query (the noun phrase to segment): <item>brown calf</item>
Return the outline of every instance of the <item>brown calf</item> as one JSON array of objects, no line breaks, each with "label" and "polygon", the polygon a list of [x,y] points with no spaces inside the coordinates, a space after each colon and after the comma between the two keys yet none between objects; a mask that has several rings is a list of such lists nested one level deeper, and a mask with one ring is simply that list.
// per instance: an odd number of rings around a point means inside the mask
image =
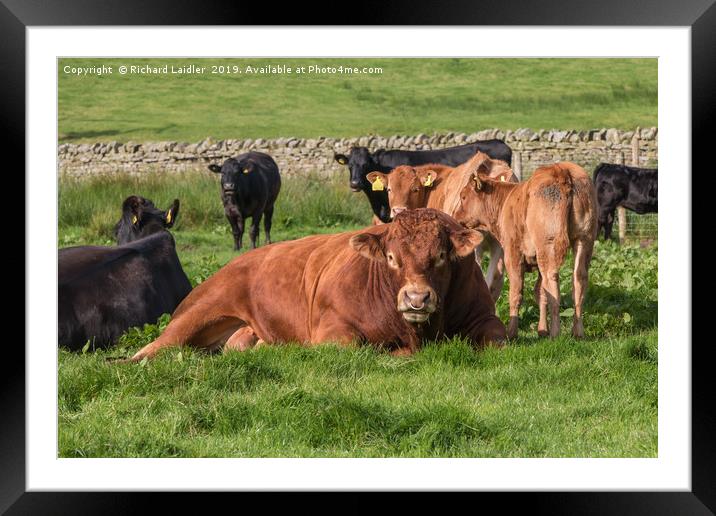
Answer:
[{"label": "brown calf", "polygon": [[[367,175],[367,179],[375,187],[387,189],[392,217],[403,210],[424,207],[437,209],[451,215],[455,208],[457,195],[472,174],[478,172],[503,181],[517,182],[518,180],[507,163],[489,158],[487,154],[478,151],[469,161],[457,167],[451,167],[435,164],[416,166],[399,166],[388,174],[373,171]],[[478,264],[485,252],[490,252],[490,264],[486,274],[486,281],[494,301],[498,300],[504,281],[504,263],[502,246],[487,233],[484,239],[475,251]]]},{"label": "brown calf", "polygon": [[461,189],[455,216],[457,220],[468,227],[489,231],[502,244],[505,254],[505,263],[510,283],[509,295],[510,311],[508,338],[517,336],[519,308],[522,300],[524,273],[536,265],[539,272],[538,281],[535,290],[540,309],[538,332],[541,337],[547,335],[547,306],[549,302],[551,323],[549,333],[551,337],[558,336],[560,329],[559,306],[559,270],[570,246],[573,250],[575,258],[573,277],[574,314],[572,335],[583,338],[582,306],[588,282],[588,271],[597,229],[596,193],[588,174],[578,165],[567,161],[539,168],[527,181],[517,184],[495,181],[480,174],[473,174],[470,181]]},{"label": "brown calf", "polygon": [[132,362],[153,357],[161,348],[184,345],[208,349],[220,348],[244,350],[260,343],[296,342],[306,344],[363,342],[386,348],[396,354],[407,354],[419,349],[421,341],[459,335],[470,339],[477,346],[505,339],[505,327],[495,315],[494,306],[479,268],[472,257],[472,250],[482,239],[480,232],[464,228],[453,219],[438,211],[422,209],[403,212],[391,223],[352,232],[313,236],[259,248],[236,258],[194,289],[179,306],[162,335],[132,357]]}]

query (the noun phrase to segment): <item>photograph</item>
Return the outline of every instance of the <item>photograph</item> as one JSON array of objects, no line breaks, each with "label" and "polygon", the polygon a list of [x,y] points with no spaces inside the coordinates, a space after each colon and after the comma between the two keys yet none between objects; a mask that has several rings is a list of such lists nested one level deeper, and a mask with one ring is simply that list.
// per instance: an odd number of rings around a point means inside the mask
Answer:
[{"label": "photograph", "polygon": [[658,257],[659,59],[655,57],[57,57],[57,458],[659,458],[659,304]]}]

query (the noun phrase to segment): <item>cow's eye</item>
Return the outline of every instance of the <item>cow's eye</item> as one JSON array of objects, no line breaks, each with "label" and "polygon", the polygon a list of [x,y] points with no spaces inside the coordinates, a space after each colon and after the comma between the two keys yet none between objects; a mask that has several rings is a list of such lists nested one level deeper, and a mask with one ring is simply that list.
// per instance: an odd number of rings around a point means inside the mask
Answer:
[{"label": "cow's eye", "polygon": [[446,255],[445,251],[441,251],[435,261],[435,267],[440,267],[444,264],[446,259]]},{"label": "cow's eye", "polygon": [[391,188],[389,186],[386,190],[388,194],[389,193],[391,192]]},{"label": "cow's eye", "polygon": [[397,269],[400,267],[399,266],[393,254],[389,252],[387,256],[388,265],[393,268]]}]

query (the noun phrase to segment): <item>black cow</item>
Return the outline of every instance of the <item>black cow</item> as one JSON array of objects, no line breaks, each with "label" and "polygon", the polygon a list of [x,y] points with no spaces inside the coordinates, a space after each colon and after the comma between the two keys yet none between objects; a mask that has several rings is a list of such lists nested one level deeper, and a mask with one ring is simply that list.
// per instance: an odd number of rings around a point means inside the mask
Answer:
[{"label": "black cow", "polygon": [[178,199],[174,200],[172,204],[165,212],[156,208],[152,201],[139,196],[130,196],[124,202],[122,208],[122,219],[115,225],[114,232],[118,245],[122,245],[160,231],[171,228],[174,224],[178,215],[180,203]]},{"label": "black cow", "polygon": [[180,264],[172,235],[164,229],[172,226],[176,219],[179,203],[176,199],[173,206],[165,212],[156,209],[152,202],[137,196],[131,196],[124,202],[122,217],[114,230],[121,245],[116,247],[80,246],[60,249],[58,255],[58,344],[73,350],[80,350],[88,341],[96,348],[106,347],[112,344],[129,328],[155,322],[163,313],[172,313],[191,290],[191,285]]},{"label": "black cow", "polygon": [[394,168],[401,165],[407,165],[416,166],[431,163],[441,164],[453,167],[461,164],[467,161],[475,155],[477,151],[482,151],[492,158],[505,161],[511,165],[512,151],[503,141],[495,139],[475,142],[470,144],[441,149],[412,151],[400,150],[378,150],[371,154],[366,147],[352,147],[348,156],[341,154],[335,154],[334,158],[340,165],[348,165],[350,172],[350,187],[355,192],[363,191],[367,196],[374,214],[383,222],[390,222],[390,210],[386,191],[372,191],[370,182],[366,178],[367,174],[373,171],[388,173]]},{"label": "black cow", "polygon": [[226,216],[231,226],[236,250],[241,249],[244,230],[244,219],[250,216],[252,220],[250,234],[252,248],[256,248],[260,222],[263,215],[265,233],[267,244],[271,243],[270,234],[274,205],[280,191],[281,181],[277,164],[269,155],[259,152],[252,151],[226,160],[221,167],[213,164],[208,167],[212,172],[221,174],[221,194]]},{"label": "black cow", "polygon": [[634,167],[616,164],[600,163],[594,171],[593,178],[597,194],[599,210],[598,235],[603,227],[605,239],[610,240],[615,210],[619,205],[640,214],[658,212],[658,169],[651,169]]}]

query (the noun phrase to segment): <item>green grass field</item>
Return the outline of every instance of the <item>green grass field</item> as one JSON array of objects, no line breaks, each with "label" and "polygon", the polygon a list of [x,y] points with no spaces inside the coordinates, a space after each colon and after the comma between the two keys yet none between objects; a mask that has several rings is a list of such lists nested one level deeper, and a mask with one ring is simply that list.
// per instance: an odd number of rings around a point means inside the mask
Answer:
[{"label": "green grass field", "polygon": [[[330,136],[343,137],[370,134],[410,134],[453,131],[469,133],[488,128],[516,129],[522,127],[583,129],[609,127],[625,129],[657,125],[657,59],[433,59],[59,59],[59,142],[129,141],[161,140],[198,141],[210,136],[214,139]],[[116,70],[120,64],[195,64],[199,66],[223,65],[258,66],[269,64],[382,67],[382,75],[210,75],[119,75]],[[79,76],[64,73],[64,66],[101,66],[115,66],[113,75]]]},{"label": "green grass field", "polygon": [[[531,295],[535,275],[528,275],[520,338],[500,350],[473,351],[464,341],[434,342],[411,358],[395,358],[368,348],[340,348],[329,345],[308,349],[293,345],[266,347],[243,353],[208,355],[187,349],[170,351],[143,365],[110,365],[105,358],[126,355],[152,340],[168,321],[129,331],[114,349],[82,353],[59,352],[59,455],[63,457],[218,457],[275,456],[372,457],[399,456],[520,457],[653,457],[657,456],[657,246],[624,245],[599,242],[595,250],[585,311],[586,340],[576,341],[567,336],[554,340],[536,338],[538,309]],[[174,233],[182,265],[194,285],[205,279],[234,256],[231,235],[219,200],[217,178],[208,172],[60,181],[58,246],[111,243],[111,228],[118,218],[121,200],[138,192],[165,208],[176,197],[183,201]],[[343,179],[305,177],[285,180],[274,221],[275,241],[321,232],[334,232],[362,227],[370,222],[370,209],[363,195],[349,192]],[[570,260],[562,269],[563,334],[569,335],[571,320]],[[507,319],[506,286],[497,308],[500,318]]]}]

